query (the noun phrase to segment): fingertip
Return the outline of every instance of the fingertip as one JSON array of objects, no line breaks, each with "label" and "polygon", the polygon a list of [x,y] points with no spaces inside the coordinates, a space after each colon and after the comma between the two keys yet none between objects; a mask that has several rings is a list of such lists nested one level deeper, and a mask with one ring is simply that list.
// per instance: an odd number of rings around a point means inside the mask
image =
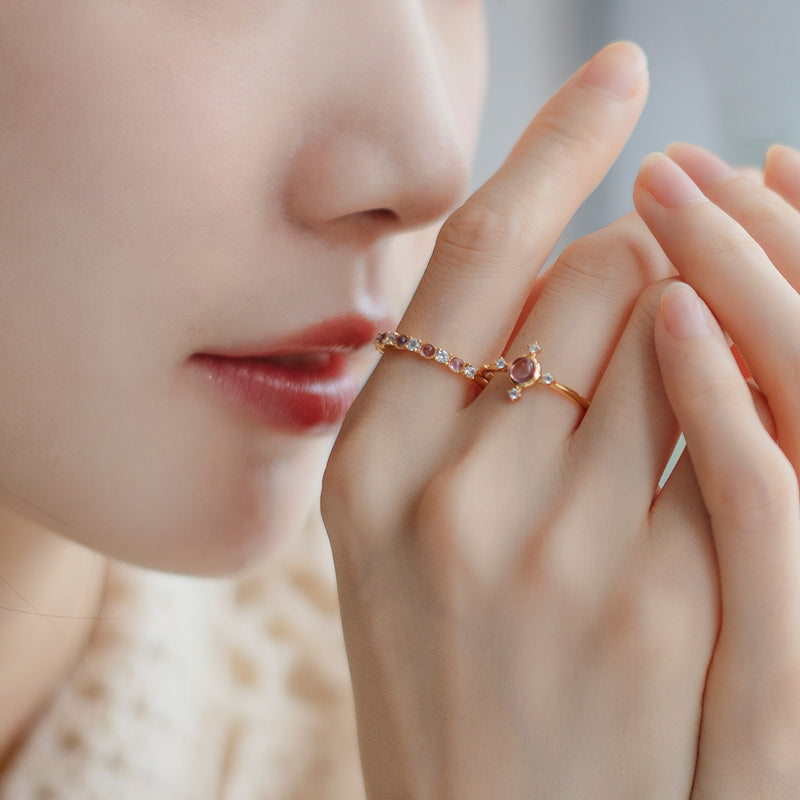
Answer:
[{"label": "fingertip", "polygon": [[646,55],[641,47],[631,41],[617,41],[606,46],[590,59],[579,76],[578,85],[600,91],[618,100],[627,101],[635,97],[648,84],[648,68]]},{"label": "fingertip", "polygon": [[708,307],[697,294],[692,287],[682,281],[675,281],[666,287],[661,296],[658,316],[666,333],[673,338],[682,340],[708,336],[721,331]]},{"label": "fingertip", "polygon": [[642,160],[636,182],[636,187],[642,190],[662,207],[670,209],[675,209],[694,204],[704,204],[709,202],[707,198],[687,173],[674,161],[663,153],[651,153]]},{"label": "fingertip", "polygon": [[785,197],[796,202],[800,200],[800,152],[788,146],[781,144],[774,144],[768,148],[765,157],[764,173],[766,183]]}]

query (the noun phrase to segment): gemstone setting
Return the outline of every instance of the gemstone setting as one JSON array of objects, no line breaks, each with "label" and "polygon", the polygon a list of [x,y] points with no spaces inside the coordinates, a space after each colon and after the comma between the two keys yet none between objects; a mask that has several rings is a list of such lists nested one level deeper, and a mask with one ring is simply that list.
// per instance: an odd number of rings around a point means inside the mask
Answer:
[{"label": "gemstone setting", "polygon": [[464,368],[464,360],[454,356],[450,360],[448,365],[451,370],[455,373],[460,373]]},{"label": "gemstone setting", "polygon": [[521,357],[514,360],[509,370],[509,377],[513,383],[525,385],[530,383],[535,377],[537,370],[537,365],[532,359],[525,357]]},{"label": "gemstone setting", "polygon": [[419,351],[421,356],[427,359],[433,358],[436,352],[436,347],[429,343],[423,343],[420,347]]}]

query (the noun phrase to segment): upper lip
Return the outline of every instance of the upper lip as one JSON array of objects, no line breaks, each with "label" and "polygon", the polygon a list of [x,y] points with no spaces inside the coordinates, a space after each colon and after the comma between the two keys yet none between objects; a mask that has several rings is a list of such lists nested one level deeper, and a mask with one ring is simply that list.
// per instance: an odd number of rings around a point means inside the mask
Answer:
[{"label": "upper lip", "polygon": [[372,343],[380,330],[389,326],[385,321],[375,320],[359,314],[349,314],[327,319],[303,329],[269,341],[254,342],[218,349],[203,350],[202,355],[207,355],[230,358],[263,358],[321,352],[330,352],[351,353]]}]

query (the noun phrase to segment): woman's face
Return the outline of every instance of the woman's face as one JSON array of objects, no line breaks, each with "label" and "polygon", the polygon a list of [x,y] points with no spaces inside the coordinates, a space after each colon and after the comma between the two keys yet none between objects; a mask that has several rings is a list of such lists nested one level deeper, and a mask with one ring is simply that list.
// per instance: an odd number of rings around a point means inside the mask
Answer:
[{"label": "woman's face", "polygon": [[430,253],[438,220],[463,198],[484,87],[483,11],[476,0],[5,0],[0,7],[0,503],[109,555],[165,569],[212,573],[246,564],[277,538],[303,524],[317,500],[324,459],[344,410],[374,361],[373,332],[397,320]]}]

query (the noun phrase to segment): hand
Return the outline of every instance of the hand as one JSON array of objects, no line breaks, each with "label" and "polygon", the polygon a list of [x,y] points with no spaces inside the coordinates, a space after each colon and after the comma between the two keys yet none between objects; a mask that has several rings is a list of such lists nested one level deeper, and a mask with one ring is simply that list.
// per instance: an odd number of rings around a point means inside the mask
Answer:
[{"label": "hand", "polygon": [[431,263],[399,328],[482,364],[502,354],[518,355],[538,338],[543,366],[594,401],[586,414],[554,391],[532,386],[518,403],[508,402],[506,377],[497,377],[479,394],[465,378],[408,353],[388,350],[349,415],[332,454],[323,488],[323,511],[336,562],[344,627],[354,687],[367,792],[372,800],[523,798],[687,799],[694,774],[703,687],[716,631],[716,575],[706,512],[691,469],[679,468],[656,498],[656,485],[679,433],[658,373],[652,337],[662,284],[643,288],[675,273],[640,221],[633,215],[567,249],[527,303],[534,277],[571,215],[602,177],[631,132],[646,97],[646,75],[640,54],[629,45],[615,45],[578,72],[538,115],[499,172],[444,224]]},{"label": "hand", "polygon": [[704,297],[746,362],[745,373],[755,377],[748,386],[714,317],[692,289],[680,283],[664,295],[656,327],[656,343],[667,392],[679,418],[710,515],[720,571],[722,623],[707,682],[694,799],[797,798],[800,785],[800,519],[798,477],[800,470],[800,171],[800,154],[783,147],[768,153],[763,185],[743,178],[712,154],[690,145],[674,145],[666,155],[646,159],[635,192],[637,208],[684,278]]}]

